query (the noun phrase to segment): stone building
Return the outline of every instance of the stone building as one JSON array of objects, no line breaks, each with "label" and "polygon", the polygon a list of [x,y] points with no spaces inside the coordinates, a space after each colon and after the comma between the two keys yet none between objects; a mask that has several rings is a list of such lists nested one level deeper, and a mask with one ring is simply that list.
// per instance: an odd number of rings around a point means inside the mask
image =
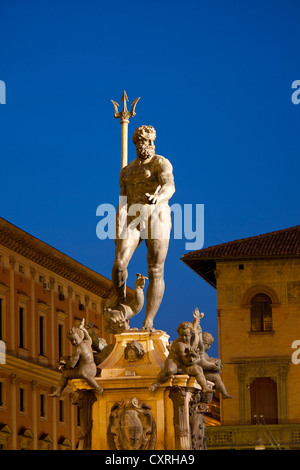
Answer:
[{"label": "stone building", "polygon": [[292,360],[294,341],[300,340],[300,225],[283,230],[221,244],[185,254],[182,258],[183,262],[197,273],[217,291],[218,330],[219,340],[219,355],[223,364],[222,378],[234,399],[221,401],[221,426],[207,427],[209,449],[253,449],[261,440],[265,448],[288,449],[300,449],[300,364]]},{"label": "stone building", "polygon": [[70,388],[58,399],[49,397],[52,387],[57,385],[60,374],[57,361],[60,356],[70,355],[72,346],[66,336],[67,331],[73,326],[77,326],[84,317],[86,324],[93,323],[96,333],[110,344],[114,341],[113,336],[105,332],[101,313],[105,299],[109,297],[112,291],[112,282],[4,220],[0,218],[0,448],[12,450],[19,449],[74,449],[78,446],[80,418],[77,407],[72,404]]}]

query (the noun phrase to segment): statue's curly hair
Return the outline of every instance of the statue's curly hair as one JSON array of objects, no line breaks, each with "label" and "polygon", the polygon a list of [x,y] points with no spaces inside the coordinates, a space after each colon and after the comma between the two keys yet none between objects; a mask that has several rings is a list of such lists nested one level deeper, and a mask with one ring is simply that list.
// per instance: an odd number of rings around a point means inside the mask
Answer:
[{"label": "statue's curly hair", "polygon": [[182,328],[187,329],[189,329],[192,334],[194,331],[194,329],[192,323],[187,321],[184,321],[180,323],[176,331],[177,331],[178,335],[179,333]]},{"label": "statue's curly hair", "polygon": [[152,139],[155,140],[156,136],[156,132],[153,126],[141,125],[143,126],[139,126],[135,131],[132,137],[132,140],[135,145],[139,140],[141,140],[150,135],[154,138]]},{"label": "statue's curly hair", "polygon": [[205,342],[209,344],[212,344],[214,341],[214,339],[212,335],[208,332],[203,332],[202,334],[203,342]]},{"label": "statue's curly hair", "polygon": [[83,330],[77,327],[73,327],[68,331],[67,336],[70,339],[74,338],[73,337],[75,333],[76,334],[81,338],[83,339],[84,338],[84,334]]}]

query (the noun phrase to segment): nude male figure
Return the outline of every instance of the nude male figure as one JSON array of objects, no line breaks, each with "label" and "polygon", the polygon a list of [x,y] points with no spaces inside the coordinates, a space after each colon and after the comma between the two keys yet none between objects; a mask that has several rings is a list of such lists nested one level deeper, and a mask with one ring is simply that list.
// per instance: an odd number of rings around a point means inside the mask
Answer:
[{"label": "nude male figure", "polygon": [[[149,283],[146,295],[146,314],[143,324],[143,329],[152,330],[153,321],[161,303],[165,289],[164,276],[164,265],[168,249],[171,226],[171,217],[168,202],[175,190],[172,165],[166,158],[155,154],[155,148],[154,141],[156,137],[155,129],[151,126],[140,126],[135,131],[132,139],[136,147],[136,158],[121,170],[120,177],[121,196],[126,196],[128,210],[127,225],[127,237],[120,237],[120,230],[116,242],[115,260],[112,272],[112,278],[119,303],[124,302],[126,290],[127,268],[132,255],[144,238],[147,248],[148,277]],[[142,205],[142,220],[140,224],[135,224],[136,215],[130,214],[130,208],[137,204]],[[143,230],[147,225],[147,237],[143,236]],[[153,205],[159,206],[160,211],[153,211]],[[151,221],[156,222],[152,225]]]}]

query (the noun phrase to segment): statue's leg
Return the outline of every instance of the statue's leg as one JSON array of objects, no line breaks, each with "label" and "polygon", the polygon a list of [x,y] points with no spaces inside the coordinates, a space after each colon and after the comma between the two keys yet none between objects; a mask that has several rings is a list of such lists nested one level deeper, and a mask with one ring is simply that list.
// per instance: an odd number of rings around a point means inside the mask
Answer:
[{"label": "statue's leg", "polygon": [[146,308],[146,315],[143,325],[143,329],[147,330],[152,328],[154,318],[160,306],[164,293],[165,288],[164,275],[164,265],[168,250],[171,227],[171,220],[170,209],[168,205],[164,204],[156,207],[157,211],[155,210],[151,216],[150,230],[149,237],[146,241],[148,252],[147,251],[148,273],[149,284],[146,294],[147,301]]},{"label": "statue's leg", "polygon": [[134,252],[138,246],[140,242],[140,238],[129,237],[125,239],[118,239],[116,245],[115,258],[113,267],[112,272],[112,279],[117,295],[119,302],[126,302],[126,282],[128,275],[127,267],[132,256]]},{"label": "statue's leg", "polygon": [[155,391],[160,385],[164,383],[174,375],[178,372],[178,367],[176,363],[171,359],[166,359],[163,370],[158,374],[156,381],[149,386],[149,390],[151,391]]},{"label": "statue's leg", "polygon": [[81,376],[96,392],[100,394],[103,393],[103,388],[100,386],[92,375],[90,375],[88,371],[83,370],[82,372],[81,370]]},{"label": "statue's leg", "polygon": [[197,365],[193,365],[195,366],[191,366],[191,375],[194,375],[197,381],[202,388],[203,393],[204,392],[207,392],[211,391],[207,383],[207,381],[203,372],[203,368]]},{"label": "statue's leg", "polygon": [[164,275],[164,266],[169,244],[169,239],[157,240],[148,239],[146,242],[148,250],[147,256],[148,266],[148,273],[149,283],[146,294],[147,301],[146,306],[146,314],[142,329],[152,329],[154,318],[160,306],[164,293],[165,288]]},{"label": "statue's leg", "polygon": [[221,394],[223,398],[232,398],[232,396],[228,393],[222,380],[220,375],[217,373],[209,372],[205,372],[205,376],[207,380],[212,382],[215,383],[216,388]]},{"label": "statue's leg", "polygon": [[67,386],[68,382],[69,379],[76,378],[76,375],[78,375],[78,369],[68,369],[70,370],[65,370],[62,374],[60,380],[56,389],[52,394],[49,394],[50,397],[60,397],[62,392],[65,388]]},{"label": "statue's leg", "polygon": [[167,359],[165,362],[164,369],[158,374],[157,378],[157,382],[161,384],[164,383],[170,378],[174,375],[176,375],[178,370],[178,367],[174,360],[170,359]]}]

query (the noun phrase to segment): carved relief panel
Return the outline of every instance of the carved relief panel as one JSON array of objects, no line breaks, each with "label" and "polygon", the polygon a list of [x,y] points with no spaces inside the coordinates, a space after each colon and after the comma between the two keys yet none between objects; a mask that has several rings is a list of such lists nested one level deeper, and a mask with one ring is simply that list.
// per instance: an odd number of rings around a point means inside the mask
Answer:
[{"label": "carved relief panel", "polygon": [[107,431],[107,441],[110,450],[150,450],[155,449],[156,439],[156,425],[149,406],[144,403],[141,405],[136,397],[130,400],[122,400],[121,402],[117,402],[112,406],[109,421],[109,425]]}]

